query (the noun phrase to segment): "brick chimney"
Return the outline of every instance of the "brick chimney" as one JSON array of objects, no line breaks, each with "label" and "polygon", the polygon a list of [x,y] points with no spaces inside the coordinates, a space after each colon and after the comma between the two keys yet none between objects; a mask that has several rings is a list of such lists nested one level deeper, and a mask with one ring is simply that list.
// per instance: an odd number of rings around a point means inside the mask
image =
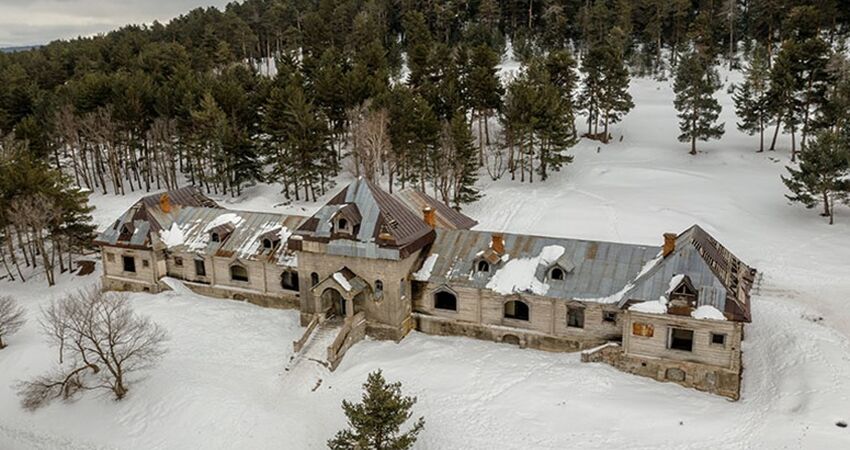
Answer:
[{"label": "brick chimney", "polygon": [[172,205],[171,204],[169,195],[167,193],[163,193],[160,198],[160,204],[161,210],[165,213],[170,213],[172,209]]},{"label": "brick chimney", "polygon": [[498,233],[492,233],[491,236],[491,249],[495,252],[499,254],[504,254],[505,250],[504,243],[504,238],[502,234]]},{"label": "brick chimney", "polygon": [[664,239],[664,243],[662,251],[662,256],[665,258],[675,251],[676,245],[676,240],[678,235],[675,233],[666,233],[663,235]]},{"label": "brick chimney", "polygon": [[432,228],[436,228],[436,217],[435,210],[430,207],[426,207],[422,210],[423,212],[423,219],[426,224]]}]

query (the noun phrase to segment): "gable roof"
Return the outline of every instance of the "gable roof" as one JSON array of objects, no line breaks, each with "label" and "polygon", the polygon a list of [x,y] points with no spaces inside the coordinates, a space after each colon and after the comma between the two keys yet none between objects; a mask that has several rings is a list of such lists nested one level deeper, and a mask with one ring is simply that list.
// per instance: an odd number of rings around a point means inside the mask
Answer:
[{"label": "gable roof", "polygon": [[[339,213],[353,214],[355,210],[361,217],[359,230],[353,240],[362,244],[373,245],[382,248],[398,250],[399,256],[403,258],[424,247],[433,240],[434,232],[419,215],[415,214],[398,199],[363,177],[349,185],[332,198],[296,230],[296,234],[303,239],[328,243],[334,240],[331,220]],[[375,252],[360,252],[358,256],[368,257]],[[391,236],[391,240],[381,239],[382,232]]]},{"label": "gable roof", "polygon": [[479,223],[471,218],[440,201],[416,189],[408,188],[393,194],[412,211],[417,214],[421,214],[424,209],[429,207],[435,212],[436,224],[437,228],[450,229],[471,229]]},{"label": "gable roof", "polygon": [[685,275],[698,292],[698,306],[709,305],[719,309],[729,320],[751,322],[750,299],[750,292],[756,271],[742,262],[699,226],[694,225],[676,237],[674,250],[671,254],[659,260],[645,273],[633,282],[633,286],[622,296],[621,306],[630,301],[653,301],[667,295],[671,287],[671,281],[680,275]]},{"label": "gable roof", "polygon": [[[539,288],[536,294],[550,297],[606,303],[614,303],[620,298],[615,296],[629,284],[660,251],[659,247],[597,241],[498,233],[503,235],[505,251],[501,259],[489,272],[482,273],[474,272],[475,264],[490,248],[492,232],[465,230],[437,230],[437,237],[430,249],[428,257],[433,265],[427,276],[419,279],[431,283],[489,289],[505,294],[501,281],[492,282],[503,269],[506,276],[513,277],[522,287],[531,283]],[[549,269],[556,265],[563,266],[568,272],[563,280],[547,280]],[[516,273],[521,269],[526,269],[524,274]]]}]

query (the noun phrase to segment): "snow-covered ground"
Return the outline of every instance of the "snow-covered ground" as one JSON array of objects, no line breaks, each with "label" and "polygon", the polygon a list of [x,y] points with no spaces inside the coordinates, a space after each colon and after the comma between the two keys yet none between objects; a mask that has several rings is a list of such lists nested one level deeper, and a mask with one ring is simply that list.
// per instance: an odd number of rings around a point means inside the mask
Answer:
[{"label": "snow-covered ground", "polygon": [[[414,413],[426,417],[426,427],[416,447],[432,449],[457,448],[850,448],[850,428],[836,427],[835,422],[850,421],[850,208],[840,207],[833,227],[814,212],[786,202],[780,176],[788,159],[786,138],[776,153],[753,154],[755,139],[736,132],[730,99],[722,97],[727,133],[722,140],[700,145],[704,152],[694,158],[675,138],[678,133],[669,82],[638,79],[631,86],[637,107],[614,130],[615,142],[607,146],[585,141],[575,148],[576,161],[545,183],[481,182],[486,196],[465,210],[486,229],[661,245],[663,232],[678,232],[697,222],[750,265],[764,272],[764,280],[753,300],[753,323],[746,329],[743,398],[737,402],[621,373],[604,365],[580,364],[578,354],[554,354],[463,338],[436,337],[414,332],[398,344],[368,340],[353,346],[336,372],[291,369],[292,343],[302,335],[296,312],[264,309],[238,302],[210,299],[183,292],[130,296],[136,308],[170,330],[169,352],[160,366],[133,385],[127,399],[116,403],[104,395],[89,394],[70,404],[58,403],[33,413],[20,410],[13,389],[14,382],[44,371],[55,357],[43,342],[36,319],[41,305],[75,287],[96,282],[96,277],[59,276],[59,286],[48,290],[41,281],[0,286],[3,293],[17,296],[28,308],[30,321],[0,354],[0,448],[319,448],[346,422],[339,406],[342,399],[356,399],[368,372],[381,368],[389,379],[403,381],[405,392],[419,397]],[[222,202],[231,208],[310,214],[316,204],[285,204],[277,186],[256,186],[239,199]],[[96,196],[96,218],[101,225],[111,222],[132,200]]]}]

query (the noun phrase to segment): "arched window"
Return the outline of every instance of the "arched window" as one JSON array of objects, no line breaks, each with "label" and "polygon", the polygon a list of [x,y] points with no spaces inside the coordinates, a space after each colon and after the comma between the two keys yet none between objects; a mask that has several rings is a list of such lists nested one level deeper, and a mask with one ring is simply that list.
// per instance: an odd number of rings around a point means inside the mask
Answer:
[{"label": "arched window", "polygon": [[281,287],[286,290],[299,291],[299,282],[298,273],[295,271],[285,271],[281,273]]},{"label": "arched window", "polygon": [[319,284],[319,276],[316,272],[312,272],[310,276],[311,280],[311,286],[314,287]]},{"label": "arched window", "polygon": [[247,269],[243,266],[239,265],[231,265],[230,270],[231,280],[236,281],[240,281],[245,282],[249,281],[249,277]]},{"label": "arched window", "polygon": [[477,271],[480,272],[489,272],[489,264],[488,262],[484,260],[480,260],[477,265]]},{"label": "arched window", "polygon": [[214,242],[220,242],[220,235],[217,233],[211,233],[211,241]]},{"label": "arched window", "polygon": [[344,230],[348,228],[347,220],[343,218],[340,218],[338,222],[338,226],[340,230]]},{"label": "arched window", "polygon": [[529,308],[527,304],[522,301],[514,300],[505,303],[504,308],[504,317],[511,319],[529,321]]},{"label": "arched window", "polygon": [[553,280],[564,280],[565,276],[564,270],[558,267],[556,267],[551,270],[550,274],[550,278]]},{"label": "arched window", "polygon": [[267,239],[263,239],[262,243],[264,248],[267,249],[271,249],[273,245],[272,241],[270,239],[266,238]]},{"label": "arched window", "polygon": [[382,280],[376,280],[374,286],[375,284],[375,289],[376,293],[382,293],[384,287],[383,284]]},{"label": "arched window", "polygon": [[435,309],[449,310],[453,311],[457,311],[457,300],[456,296],[452,293],[448,291],[440,291],[434,294],[434,305]]}]

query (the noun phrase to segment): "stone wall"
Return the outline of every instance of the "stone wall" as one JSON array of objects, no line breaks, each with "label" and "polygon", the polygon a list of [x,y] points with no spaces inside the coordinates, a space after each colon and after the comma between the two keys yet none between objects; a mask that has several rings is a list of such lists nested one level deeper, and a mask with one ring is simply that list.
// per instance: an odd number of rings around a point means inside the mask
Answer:
[{"label": "stone wall", "polygon": [[621,346],[605,346],[583,353],[581,357],[582,362],[599,362],[608,364],[624,372],[650,378],[663,382],[673,382],[685,387],[692,388],[736,400],[740,398],[741,379],[740,371],[725,369],[720,367],[691,362],[669,360],[636,356],[626,354]]},{"label": "stone wall", "polygon": [[[502,336],[510,335],[520,339],[526,346],[555,351],[574,351],[595,346],[610,340],[619,340],[622,334],[622,312],[615,305],[590,302],[572,301],[525,294],[502,295],[486,289],[425,283],[418,283],[414,300],[414,310],[422,317],[428,318],[427,322],[422,320],[417,321],[417,328],[426,333],[470,336],[486,340],[503,341]],[[505,317],[505,303],[514,300],[522,301],[529,306],[529,321]],[[457,311],[435,308],[435,294],[443,291],[454,293],[457,300]],[[581,309],[584,315],[583,327],[568,326],[568,312],[570,308]],[[611,314],[612,320],[605,320],[606,312]]]}]

